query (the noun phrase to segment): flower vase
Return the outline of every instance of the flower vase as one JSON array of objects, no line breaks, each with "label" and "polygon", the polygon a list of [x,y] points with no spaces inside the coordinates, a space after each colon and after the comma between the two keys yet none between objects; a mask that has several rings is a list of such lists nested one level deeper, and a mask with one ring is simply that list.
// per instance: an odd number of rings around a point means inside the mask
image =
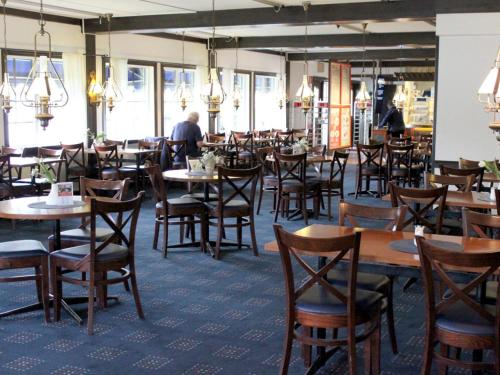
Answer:
[{"label": "flower vase", "polygon": [[496,187],[494,183],[493,185],[490,189],[490,192],[489,197],[491,201],[496,201],[496,195],[495,193]]},{"label": "flower vase", "polygon": [[205,171],[207,175],[213,175],[214,173],[215,166],[215,162],[209,162],[205,164]]},{"label": "flower vase", "polygon": [[46,204],[49,205],[58,205],[59,203],[58,187],[57,184],[51,184],[51,188],[49,194],[47,198]]}]

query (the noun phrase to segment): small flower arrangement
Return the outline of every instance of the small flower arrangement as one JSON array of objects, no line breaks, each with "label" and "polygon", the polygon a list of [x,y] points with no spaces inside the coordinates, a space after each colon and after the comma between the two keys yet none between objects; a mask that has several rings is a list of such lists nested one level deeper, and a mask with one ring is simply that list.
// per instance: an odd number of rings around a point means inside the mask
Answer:
[{"label": "small flower arrangement", "polygon": [[210,164],[215,166],[218,160],[218,158],[213,151],[206,151],[202,154],[201,161],[204,166],[210,165]]},{"label": "small flower arrangement", "polygon": [[294,143],[293,148],[293,153],[297,154],[300,153],[304,153],[308,152],[309,148],[308,140],[305,138],[303,138],[298,141]]},{"label": "small flower arrangement", "polygon": [[98,143],[102,143],[104,140],[106,136],[104,132],[101,132],[95,133],[90,129],[88,127],[87,132],[87,137],[93,142]]},{"label": "small flower arrangement", "polygon": [[498,168],[497,161],[498,160],[488,161],[483,160],[479,162],[479,166],[486,169],[489,172],[493,174],[498,179],[500,179],[500,172]]},{"label": "small flower arrangement", "polygon": [[37,165],[31,172],[31,176],[34,180],[37,176],[41,176],[46,179],[48,183],[53,184],[57,183],[56,177],[53,170],[50,168],[40,160],[38,160]]}]

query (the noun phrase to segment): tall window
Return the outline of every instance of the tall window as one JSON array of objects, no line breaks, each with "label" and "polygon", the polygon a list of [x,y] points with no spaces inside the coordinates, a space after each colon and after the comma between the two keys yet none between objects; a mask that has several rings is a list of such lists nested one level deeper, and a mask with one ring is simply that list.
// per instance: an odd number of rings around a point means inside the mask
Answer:
[{"label": "tall window", "polygon": [[[21,102],[16,102],[8,115],[8,141],[10,146],[19,147],[37,145],[55,145],[72,137],[70,133],[76,131],[69,126],[68,119],[62,116],[62,108],[53,110],[54,119],[50,121],[49,126],[44,131],[35,118],[35,109],[30,107],[24,106]],[[33,57],[15,56],[8,56],[7,61],[7,71],[12,85],[16,92],[18,99],[20,98],[22,89],[32,67],[33,63]],[[52,62],[60,77],[64,79],[63,63],[62,59],[52,58]],[[82,134],[78,134],[77,139],[82,139],[86,136],[83,130]]]},{"label": "tall window", "polygon": [[113,66],[115,79],[122,92],[123,100],[117,103],[115,107],[112,111],[106,110],[106,138],[114,140],[130,140],[141,139],[155,135],[155,116],[154,67],[145,65],[117,63],[113,62]]},{"label": "tall window", "polygon": [[200,95],[195,88],[195,69],[184,69],[184,78],[187,87],[191,94],[191,98],[187,103],[187,107],[183,111],[176,95],[176,90],[179,83],[182,82],[182,68],[170,67],[164,67],[163,70],[164,93],[163,98],[164,102],[163,119],[164,135],[170,137],[174,126],[178,123],[185,120],[189,112],[195,111],[199,111],[201,116],[202,114],[198,104],[200,100],[198,100]]},{"label": "tall window", "polygon": [[278,79],[276,76],[255,74],[255,130],[269,130],[272,128],[285,128],[286,124],[286,105],[281,110],[278,105],[276,92],[278,84]]},{"label": "tall window", "polygon": [[[222,83],[227,95],[224,105],[219,116],[218,131],[223,131],[228,133],[232,131],[250,131],[250,73],[243,73],[239,72],[235,74],[228,70],[224,70],[221,74]],[[236,83],[239,86],[241,95],[240,104],[238,109],[234,108],[233,103],[233,76]]]}]

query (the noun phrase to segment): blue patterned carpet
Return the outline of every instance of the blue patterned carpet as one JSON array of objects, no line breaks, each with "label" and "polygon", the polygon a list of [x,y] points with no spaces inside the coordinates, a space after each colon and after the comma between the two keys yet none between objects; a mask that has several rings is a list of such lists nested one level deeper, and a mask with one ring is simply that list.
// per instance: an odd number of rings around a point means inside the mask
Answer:
[{"label": "blue patterned carpet", "polygon": [[[119,295],[120,303],[110,305],[106,311],[96,310],[96,334],[92,337],[87,336],[85,326],[79,326],[63,312],[63,318],[59,323],[43,324],[41,312],[36,312],[7,318],[0,320],[0,374],[154,374],[227,374],[250,375],[277,374],[280,362],[284,328],[284,297],[282,273],[278,255],[263,252],[263,244],[274,239],[271,215],[267,212],[272,205],[268,196],[257,220],[257,236],[261,256],[255,257],[247,250],[225,252],[221,261],[216,261],[196,250],[171,250],[168,259],[163,259],[161,253],[151,249],[153,230],[153,204],[151,199],[144,204],[139,224],[136,251],[139,288],[146,317],[144,321],[137,318],[133,298],[119,285],[110,287],[110,293]],[[406,293],[401,292],[402,279],[396,286],[396,317],[400,354],[395,356],[391,354],[384,322],[382,370],[385,375],[418,374],[420,369],[423,346],[424,322],[421,290],[418,284]],[[51,232],[51,222],[18,222],[15,232],[8,221],[0,221],[0,241],[27,238],[45,240]],[[35,289],[32,281],[14,284],[0,284],[0,298],[2,310],[35,301]],[[340,351],[330,361],[321,374],[343,374],[347,373],[345,351]],[[304,369],[296,349],[290,370],[291,375],[303,373]],[[303,227],[303,221],[283,223],[289,231]],[[65,285],[64,293],[79,295],[85,290]],[[349,167],[347,191],[352,191],[353,170]],[[74,227],[75,221],[63,222],[63,229]],[[358,359],[361,367],[363,349],[360,344]],[[178,240],[177,229],[172,229],[172,240]],[[383,204],[375,199],[363,199],[372,204]],[[81,314],[85,316],[85,306],[81,306]],[[244,239],[249,239],[248,232],[244,232]]]}]

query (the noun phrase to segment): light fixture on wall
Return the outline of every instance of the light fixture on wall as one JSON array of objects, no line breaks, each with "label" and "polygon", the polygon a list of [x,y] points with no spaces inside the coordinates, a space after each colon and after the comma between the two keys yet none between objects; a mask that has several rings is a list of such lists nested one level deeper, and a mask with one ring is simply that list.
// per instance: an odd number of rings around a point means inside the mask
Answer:
[{"label": "light fixture on wall", "polygon": [[4,69],[3,81],[0,86],[0,100],[2,104],[2,108],[7,114],[12,108],[12,103],[16,101],[16,93],[10,82],[9,77],[7,70],[7,39],[6,8],[6,4],[7,0],[1,0],[3,7],[4,45],[5,55],[4,53],[5,58],[2,65],[3,65]]},{"label": "light fixture on wall", "polygon": [[217,57],[217,53],[215,47],[215,0],[212,0],[212,25],[213,23],[211,46],[209,54],[209,74],[208,83],[204,85],[202,89],[201,98],[208,107],[207,111],[212,118],[215,118],[220,111],[220,106],[224,101],[226,95],[221,85],[218,74]]},{"label": "light fixture on wall", "polygon": [[400,62],[399,73],[398,77],[399,83],[397,86],[396,92],[393,98],[393,102],[395,106],[399,111],[403,110],[406,103],[406,95],[404,91],[404,80],[402,72],[402,52],[403,46],[401,43],[400,47],[400,51],[399,62]]},{"label": "light fixture on wall", "polygon": [[238,74],[238,50],[239,46],[238,43],[239,41],[237,36],[235,39],[236,48],[235,49],[235,69],[233,77],[233,85],[232,92],[233,106],[235,110],[238,110],[241,104],[242,95],[241,94],[241,88],[239,83]]},{"label": "light fixture on wall", "polygon": [[88,87],[87,94],[89,98],[89,102],[91,105],[95,105],[96,107],[100,105],[102,101],[103,93],[104,92],[103,87],[99,81],[96,76],[96,71],[91,71],[90,76]]},{"label": "light fixture on wall", "polygon": [[[22,89],[20,99],[23,105],[35,108],[35,118],[40,121],[40,125],[45,130],[53,116],[51,112],[52,108],[62,107],[67,104],[69,97],[63,82],[52,61],[51,36],[45,29],[46,22],[44,18],[43,9],[43,0],[40,0],[40,21],[39,19],[40,30],[35,34],[34,41],[34,57],[31,70]],[[48,39],[48,56],[42,55],[38,57],[38,53],[37,45],[39,37],[45,37],[46,35]]]},{"label": "light fixture on wall", "polygon": [[[276,100],[279,107],[281,109],[287,104],[289,100],[286,89],[286,84],[284,80],[283,79],[283,75],[282,64],[280,60],[280,74],[277,86],[276,95]],[[288,54],[285,54],[285,64],[288,60]]]},{"label": "light fixture on wall", "polygon": [[187,108],[188,102],[191,102],[192,98],[192,94],[190,89],[186,82],[185,63],[185,31],[182,34],[182,69],[180,78],[180,82],[177,87],[175,92],[175,96],[181,107],[183,111]]},{"label": "light fixture on wall", "polygon": [[306,114],[311,110],[313,103],[313,99],[314,95],[313,90],[309,82],[308,67],[308,13],[310,6],[310,2],[304,2],[303,5],[305,16],[305,38],[304,61],[304,73],[302,83],[297,92],[296,95],[301,101],[302,111]]},{"label": "light fixture on wall", "polygon": [[367,23],[363,23],[363,47],[362,66],[361,79],[360,88],[356,96],[356,103],[357,107],[360,111],[364,111],[367,109],[368,105],[371,100],[371,97],[367,89],[366,83],[364,79],[365,79],[365,70],[366,48],[366,33]]},{"label": "light fixture on wall", "polygon": [[496,121],[496,115],[500,110],[500,49],[499,47],[494,67],[490,71],[481,85],[478,91],[478,100],[484,104],[484,111],[493,113],[493,121],[489,127],[497,133],[497,139],[500,138],[500,121]]},{"label": "light fixture on wall", "polygon": [[107,79],[104,85],[103,92],[103,100],[107,105],[107,106],[111,112],[115,106],[115,103],[122,100],[122,95],[121,91],[119,87],[114,79],[114,69],[111,62],[111,20],[113,15],[108,13],[104,15],[108,23],[108,51],[109,71]]}]

